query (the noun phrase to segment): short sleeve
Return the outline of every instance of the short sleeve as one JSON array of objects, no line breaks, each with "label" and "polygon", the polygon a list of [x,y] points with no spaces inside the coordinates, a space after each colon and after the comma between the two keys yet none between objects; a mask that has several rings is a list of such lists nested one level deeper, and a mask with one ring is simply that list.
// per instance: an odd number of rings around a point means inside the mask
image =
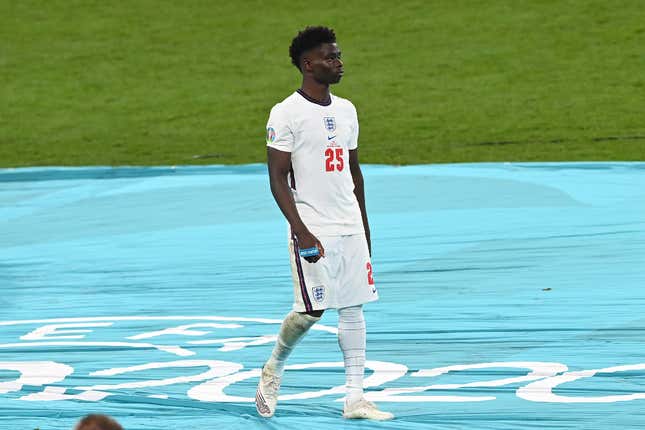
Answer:
[{"label": "short sleeve", "polygon": [[355,108],[352,104],[352,113],[353,111],[351,130],[351,135],[348,146],[348,150],[353,150],[358,147],[359,127],[357,113]]},{"label": "short sleeve", "polygon": [[286,152],[293,152],[294,146],[294,136],[290,127],[288,119],[284,112],[277,104],[271,111],[266,129],[266,145],[278,150]]}]

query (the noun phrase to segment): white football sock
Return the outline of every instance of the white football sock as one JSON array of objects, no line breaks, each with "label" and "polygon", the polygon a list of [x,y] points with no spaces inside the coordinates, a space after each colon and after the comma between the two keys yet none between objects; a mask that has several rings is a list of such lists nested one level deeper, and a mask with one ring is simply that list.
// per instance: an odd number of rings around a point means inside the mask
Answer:
[{"label": "white football sock", "polygon": [[363,395],[363,383],[365,360],[366,338],[366,329],[362,306],[354,306],[345,308],[338,309],[339,316],[338,333],[338,342],[343,353],[346,378],[346,395],[345,404],[349,405],[361,399]]},{"label": "white football sock", "polygon": [[286,360],[294,348],[307,332],[320,318],[297,312],[291,311],[285,318],[282,323],[272,354],[265,366],[270,369],[280,377],[283,373]]}]

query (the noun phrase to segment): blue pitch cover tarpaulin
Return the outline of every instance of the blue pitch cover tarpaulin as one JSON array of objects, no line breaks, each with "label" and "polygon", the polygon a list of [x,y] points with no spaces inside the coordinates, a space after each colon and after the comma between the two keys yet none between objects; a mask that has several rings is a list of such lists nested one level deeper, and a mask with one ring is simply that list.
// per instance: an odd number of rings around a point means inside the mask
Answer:
[{"label": "blue pitch cover tarpaulin", "polygon": [[341,418],[344,379],[341,354],[336,341],[337,313],[328,311],[290,357],[276,416],[268,421],[257,416],[252,402],[260,368],[270,352],[281,320],[290,310],[292,298],[285,223],[269,191],[264,165],[136,168],[46,168],[0,169],[0,429],[71,429],[79,417],[93,411],[112,415],[129,430],[213,428],[244,429],[358,428],[363,429],[621,429],[645,427],[645,163],[496,163],[420,166],[364,166],[368,211],[372,228],[374,275],[381,299],[364,307],[368,329],[367,396],[397,416],[389,423],[349,422]]}]

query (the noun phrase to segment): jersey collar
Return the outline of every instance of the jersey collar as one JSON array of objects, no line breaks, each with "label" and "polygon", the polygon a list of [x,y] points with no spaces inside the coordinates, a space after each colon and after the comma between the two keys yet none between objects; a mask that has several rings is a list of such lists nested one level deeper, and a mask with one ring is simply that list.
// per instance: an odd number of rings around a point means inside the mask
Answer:
[{"label": "jersey collar", "polygon": [[329,101],[325,103],[322,103],[310,97],[300,89],[299,89],[295,91],[308,101],[315,104],[322,106],[327,106],[331,105],[332,101],[331,93],[330,96]]}]

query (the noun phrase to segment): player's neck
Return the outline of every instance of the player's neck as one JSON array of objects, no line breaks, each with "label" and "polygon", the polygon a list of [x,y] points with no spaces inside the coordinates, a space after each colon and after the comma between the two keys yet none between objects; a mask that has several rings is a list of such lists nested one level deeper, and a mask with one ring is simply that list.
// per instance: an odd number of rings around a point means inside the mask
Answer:
[{"label": "player's neck", "polygon": [[308,80],[304,80],[298,92],[304,93],[305,96],[315,102],[322,105],[326,105],[330,104],[331,100],[329,85],[327,84],[322,84],[314,81]]}]

